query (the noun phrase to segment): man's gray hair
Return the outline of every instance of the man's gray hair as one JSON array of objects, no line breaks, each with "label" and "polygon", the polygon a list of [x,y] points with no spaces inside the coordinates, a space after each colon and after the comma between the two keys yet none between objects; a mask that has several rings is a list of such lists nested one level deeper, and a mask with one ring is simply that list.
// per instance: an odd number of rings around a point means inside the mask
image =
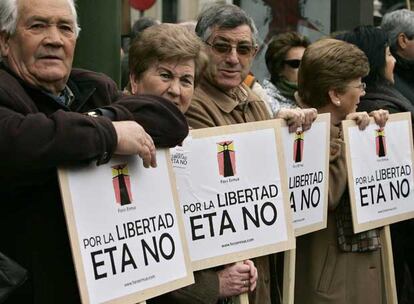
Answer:
[{"label": "man's gray hair", "polygon": [[[11,35],[15,33],[17,25],[18,11],[18,0],[0,0],[0,31],[4,31],[6,34]],[[75,26],[74,30],[77,38],[80,30],[77,19],[77,14],[75,4],[75,0],[67,0],[68,3],[75,21]]]},{"label": "man's gray hair", "polygon": [[205,10],[198,16],[197,25],[195,30],[197,34],[203,41],[207,41],[211,35],[214,27],[216,26],[221,29],[232,29],[242,25],[248,25],[252,32],[253,45],[257,43],[257,30],[253,20],[246,12],[239,7],[235,5],[229,4],[215,4],[210,6]]},{"label": "man's gray hair", "polygon": [[381,24],[381,28],[387,32],[390,42],[390,46],[393,51],[397,50],[398,43],[397,39],[399,34],[403,33],[410,39],[414,38],[414,12],[407,9],[401,9],[385,14],[383,17]]}]

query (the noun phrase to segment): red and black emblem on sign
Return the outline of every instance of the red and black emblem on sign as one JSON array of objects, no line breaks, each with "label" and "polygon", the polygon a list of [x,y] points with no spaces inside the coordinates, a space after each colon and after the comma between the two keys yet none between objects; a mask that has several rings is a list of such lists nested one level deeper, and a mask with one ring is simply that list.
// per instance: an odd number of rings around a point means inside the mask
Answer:
[{"label": "red and black emblem on sign", "polygon": [[380,128],[375,130],[376,136],[376,153],[378,157],[385,157],[386,155],[386,145],[385,136],[385,132],[383,128]]},{"label": "red and black emblem on sign", "polygon": [[236,166],[235,153],[233,141],[225,141],[217,143],[217,148],[218,152],[217,155],[219,171],[219,174],[223,176],[224,177],[234,176],[236,173]]},{"label": "red and black emblem on sign", "polygon": [[117,204],[124,205],[131,204],[133,200],[131,190],[130,181],[130,177],[128,172],[128,168],[127,164],[120,164],[118,165],[112,166],[112,174],[113,178],[112,178],[115,195],[116,201]]},{"label": "red and black emblem on sign", "polygon": [[302,162],[303,158],[303,154],[304,138],[304,132],[302,131],[296,131],[293,146],[293,159],[295,163]]}]

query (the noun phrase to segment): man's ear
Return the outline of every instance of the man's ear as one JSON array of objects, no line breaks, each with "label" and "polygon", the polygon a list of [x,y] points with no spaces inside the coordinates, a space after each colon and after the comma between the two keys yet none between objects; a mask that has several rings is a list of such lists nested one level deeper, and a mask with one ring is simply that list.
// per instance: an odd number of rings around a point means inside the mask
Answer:
[{"label": "man's ear", "polygon": [[407,36],[403,33],[399,33],[397,37],[397,39],[398,47],[403,50],[405,50],[407,46],[408,40],[409,40]]},{"label": "man's ear", "polygon": [[9,41],[10,35],[8,34],[4,31],[0,31],[0,55],[1,57],[5,57],[8,55],[9,49]]},{"label": "man's ear", "polygon": [[137,82],[135,74],[131,73],[130,73],[129,77],[131,92],[133,95],[137,94],[138,88]]},{"label": "man's ear", "polygon": [[336,106],[340,106],[341,104],[341,103],[338,92],[334,89],[330,89],[328,92],[328,94],[330,98],[332,104]]},{"label": "man's ear", "polygon": [[256,44],[254,47],[253,56],[252,54],[252,58],[253,60],[256,56],[258,52],[259,48],[258,44],[257,46]]}]

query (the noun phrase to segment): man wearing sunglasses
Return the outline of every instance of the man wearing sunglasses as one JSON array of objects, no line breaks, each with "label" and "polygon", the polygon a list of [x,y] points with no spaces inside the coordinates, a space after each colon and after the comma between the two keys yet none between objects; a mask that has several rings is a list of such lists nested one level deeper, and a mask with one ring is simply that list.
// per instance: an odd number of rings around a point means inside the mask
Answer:
[{"label": "man wearing sunglasses", "polygon": [[[209,63],[195,92],[189,109],[186,114],[189,124],[194,128],[202,128],[265,120],[270,118],[267,108],[263,101],[256,95],[243,82],[249,72],[258,48],[256,37],[257,31],[253,20],[241,9],[235,5],[223,4],[215,4],[200,14],[196,28],[196,33],[204,42],[209,59]],[[297,127],[309,128],[316,115],[316,110],[283,109],[278,112],[277,117],[286,119],[291,131],[296,131]]]},{"label": "man wearing sunglasses", "polygon": [[[202,128],[265,120],[270,119],[270,115],[264,102],[256,95],[243,82],[249,72],[258,48],[256,38],[257,31],[253,21],[244,11],[235,5],[223,4],[214,4],[199,15],[196,30],[197,35],[204,41],[206,52],[209,58],[209,62],[194,93],[192,102],[186,114],[189,125],[194,128]],[[271,299],[270,286],[276,286],[275,278],[271,278],[269,270],[272,262],[270,256],[265,256],[254,260],[258,273],[256,289],[250,296],[250,303],[268,304],[277,302],[276,296]],[[295,131],[300,126],[307,129],[316,116],[316,110],[284,109],[278,112],[278,117],[286,119],[291,131]]]},{"label": "man wearing sunglasses", "polygon": [[209,63],[201,80],[195,91],[191,105],[187,113],[187,118],[191,126],[195,128],[210,127],[269,119],[268,113],[265,105],[247,86],[242,83],[248,74],[253,60],[258,48],[256,41],[257,30],[252,19],[242,10],[238,7],[233,5],[218,5],[212,6],[200,14],[196,28],[196,33],[204,42],[209,59]]}]

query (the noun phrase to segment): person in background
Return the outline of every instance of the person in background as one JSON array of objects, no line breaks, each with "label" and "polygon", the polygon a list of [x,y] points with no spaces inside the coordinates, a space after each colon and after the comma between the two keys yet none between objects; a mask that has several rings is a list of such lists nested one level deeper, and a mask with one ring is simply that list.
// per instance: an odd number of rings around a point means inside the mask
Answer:
[{"label": "person in background", "polygon": [[147,95],[123,97],[113,81],[104,75],[90,71],[72,68],[73,55],[79,31],[74,0],[1,0],[0,5],[0,52],[2,59],[0,66],[0,250],[28,270],[28,279],[6,302],[10,304],[33,303],[51,304],[58,303],[80,303],[80,299],[66,225],[57,175],[57,167],[64,165],[77,165],[93,161],[102,164],[108,162],[113,154],[140,155],[146,167],[156,166],[155,146],[170,147],[180,143],[188,133],[188,126],[182,113],[167,100],[161,97]]},{"label": "person in background", "polygon": [[267,68],[270,74],[270,79],[265,79],[262,83],[268,97],[268,101],[273,114],[276,115],[280,108],[295,108],[297,105],[294,94],[297,90],[297,78],[299,66],[304,52],[310,41],[305,37],[296,32],[286,32],[273,37],[269,43],[265,55],[265,59]]},{"label": "person in background", "polygon": [[353,233],[351,212],[348,192],[345,147],[341,127],[342,119],[353,119],[362,131],[368,124],[371,115],[377,124],[384,127],[389,112],[382,110],[371,112],[369,116],[366,112],[355,112],[362,96],[366,93],[361,78],[368,74],[369,66],[367,58],[363,52],[354,45],[334,39],[322,39],[308,46],[303,56],[298,75],[298,87],[297,100],[302,107],[315,107],[319,113],[330,113],[331,121],[327,228],[298,238],[296,252],[295,303],[320,304],[377,304],[386,303],[383,287],[380,238],[378,229],[356,234]]},{"label": "person in background", "polygon": [[[129,46],[130,45],[131,45],[137,36],[143,31],[147,28],[161,23],[159,21],[150,17],[145,16],[135,21],[131,29]],[[127,86],[129,79],[129,61],[128,63],[129,57],[129,50],[125,50],[123,56],[121,56],[121,89],[123,89]]]},{"label": "person in background", "polygon": [[[386,32],[383,29],[372,26],[359,26],[352,31],[341,34],[337,38],[353,44],[360,48],[365,53],[368,58],[370,66],[370,72],[363,80],[366,84],[366,94],[361,98],[361,102],[358,106],[358,111],[371,111],[379,109],[386,109],[391,113],[410,112],[412,121],[414,122],[414,105],[397,90],[394,86],[394,72],[395,59],[391,54]],[[414,220],[407,220],[390,226],[391,231],[397,292],[399,303],[414,303],[414,291],[413,280],[414,260],[413,255],[414,245],[414,241],[412,232],[414,228]],[[412,126],[414,131],[414,123]]]},{"label": "person in background", "polygon": [[378,109],[387,109],[390,113],[409,112],[414,120],[414,105],[397,90],[394,86],[394,68],[396,60],[391,53],[386,32],[382,29],[369,25],[357,26],[353,31],[347,32],[337,35],[336,38],[353,44],[360,48],[365,53],[368,58],[370,67],[370,72],[363,80],[366,86],[366,93],[362,98],[361,104],[357,108],[362,111],[370,111]]},{"label": "person in background", "polygon": [[[203,128],[258,121],[270,119],[270,116],[263,101],[256,95],[243,82],[250,70],[252,62],[257,51],[256,35],[257,31],[253,21],[242,9],[234,5],[226,4],[214,4],[199,14],[196,32],[203,42],[209,61],[201,76],[199,84],[196,88],[189,108],[185,114],[190,126],[194,128]],[[276,282],[273,264],[273,258],[268,256],[253,259],[259,274],[256,290],[249,295],[251,303],[269,304],[278,300],[276,296],[270,297],[276,291],[273,287]],[[284,109],[278,112],[278,117],[283,118],[287,121],[291,131],[296,131],[297,127],[309,128],[316,115],[316,110]]]},{"label": "person in background", "polygon": [[396,60],[396,64],[394,70],[394,76],[395,88],[407,98],[413,106],[414,104],[414,23],[414,12],[406,9],[401,9],[388,13],[384,15],[381,23],[381,27],[388,35],[391,53],[392,53]]},{"label": "person in background", "polygon": [[[170,24],[153,25],[142,33],[139,39],[134,41],[130,48],[129,58],[130,66],[130,82],[132,94],[150,94],[165,97],[178,107],[182,113],[186,112],[190,104],[194,89],[200,78],[200,74],[206,64],[207,58],[204,52],[202,43],[197,36],[182,25]],[[149,304],[168,303],[206,303],[216,303],[225,297],[235,295],[254,290],[257,278],[257,271],[252,261],[246,260],[243,265],[234,264],[223,267],[194,272],[195,284],[147,301]]]}]

